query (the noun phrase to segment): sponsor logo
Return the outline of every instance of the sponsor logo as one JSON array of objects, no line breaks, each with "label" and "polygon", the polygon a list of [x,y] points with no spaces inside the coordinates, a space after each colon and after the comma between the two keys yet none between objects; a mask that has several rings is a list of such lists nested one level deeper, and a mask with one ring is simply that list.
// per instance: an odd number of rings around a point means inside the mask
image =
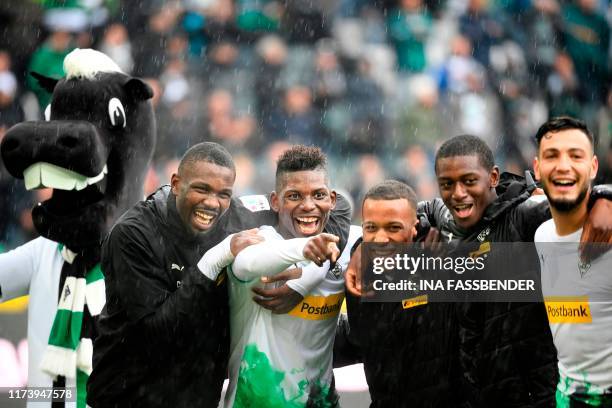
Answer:
[{"label": "sponsor logo", "polygon": [[588,297],[550,297],[545,299],[545,305],[548,318],[550,323],[554,324],[558,323],[573,324],[592,323],[592,317]]},{"label": "sponsor logo", "polygon": [[477,239],[481,242],[483,242],[490,233],[490,227],[488,227],[481,231],[477,237]]},{"label": "sponsor logo", "polygon": [[344,298],[344,293],[342,292],[325,297],[326,296],[308,296],[303,299],[304,300],[288,313],[289,315],[309,320],[323,320],[337,317],[340,312]]},{"label": "sponsor logo", "polygon": [[482,257],[486,258],[491,249],[490,242],[487,241],[480,244],[479,249],[476,251],[470,252],[469,255],[472,258],[477,258],[482,256]]},{"label": "sponsor logo", "polygon": [[171,268],[171,270],[174,270],[183,271],[184,267],[185,266],[180,266],[174,263],[172,263]]},{"label": "sponsor logo", "polygon": [[426,295],[421,295],[423,296],[418,296],[413,298],[402,300],[402,305],[403,309],[408,309],[422,305],[424,305],[428,303],[428,296]]}]

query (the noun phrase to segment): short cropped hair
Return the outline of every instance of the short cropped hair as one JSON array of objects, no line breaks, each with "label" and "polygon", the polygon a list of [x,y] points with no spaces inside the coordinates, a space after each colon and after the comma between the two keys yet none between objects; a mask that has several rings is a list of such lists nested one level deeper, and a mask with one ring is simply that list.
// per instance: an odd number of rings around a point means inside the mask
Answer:
[{"label": "short cropped hair", "polygon": [[366,199],[379,200],[389,200],[406,199],[412,208],[416,210],[417,206],[417,198],[413,189],[406,184],[396,180],[386,180],[375,185],[368,190],[364,197],[364,203]]},{"label": "short cropped hair", "polygon": [[282,188],[281,182],[284,175],[288,173],[303,171],[320,170],[324,172],[326,183],[328,182],[327,169],[327,157],[320,148],[315,146],[295,145],[290,148],[281,155],[277,161],[276,178],[276,190],[280,191]]},{"label": "short cropped hair", "polygon": [[477,156],[479,159],[480,165],[487,170],[491,170],[495,165],[492,151],[482,139],[472,135],[460,135],[452,138],[443,143],[437,151],[435,159],[435,170],[438,171],[438,161],[443,158],[448,158],[460,156]]},{"label": "short cropped hair", "polygon": [[183,174],[185,168],[192,165],[197,162],[206,162],[230,169],[235,173],[235,167],[233,159],[230,153],[220,144],[212,142],[203,142],[195,145],[188,149],[183,156],[179,164],[178,173]]},{"label": "short cropped hair", "polygon": [[538,130],[535,137],[538,146],[539,148],[542,138],[549,133],[555,133],[563,130],[572,129],[577,129],[583,132],[590,142],[593,147],[595,147],[595,140],[593,134],[588,128],[585,122],[581,120],[567,116],[559,116],[551,119],[544,123]]}]

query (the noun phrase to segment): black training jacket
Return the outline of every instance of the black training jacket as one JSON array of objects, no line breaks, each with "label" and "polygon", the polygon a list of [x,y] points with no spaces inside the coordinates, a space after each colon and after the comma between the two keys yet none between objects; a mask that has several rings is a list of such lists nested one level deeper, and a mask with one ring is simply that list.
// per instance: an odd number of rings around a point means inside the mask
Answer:
[{"label": "black training jacket", "polygon": [[[176,198],[166,185],[124,214],[113,227],[102,247],[102,270],[105,276],[107,302],[98,322],[99,335],[94,344],[93,371],[88,382],[88,404],[93,407],[217,407],[223,381],[227,376],[227,366],[229,342],[228,296],[224,274],[215,283],[197,270],[197,263],[206,251],[232,233],[266,224],[276,224],[276,215],[271,211],[252,212],[244,207],[239,199],[233,199],[228,210],[210,233],[194,235],[183,226],[176,209]],[[341,242],[346,242],[350,222],[351,210],[346,200],[340,199],[328,223],[327,231],[341,236]]]},{"label": "black training jacket", "polygon": [[[471,405],[483,407],[529,407],[555,407],[555,391],[558,378],[556,350],[554,346],[543,302],[515,303],[470,303],[458,304],[457,313],[460,337],[460,348],[462,368],[468,381],[468,392],[471,396]],[[550,218],[550,212],[546,201],[528,200],[532,189],[527,187],[520,177],[504,173],[498,192],[498,198],[487,208],[481,221],[467,232],[455,227],[455,233],[463,243],[474,243],[478,246],[483,242],[490,242],[489,261],[504,259],[520,268],[535,268],[532,275],[539,276],[539,264],[534,246],[523,254],[521,259],[505,259],[509,254],[496,246],[495,242],[533,242],[535,232],[539,225]]]}]

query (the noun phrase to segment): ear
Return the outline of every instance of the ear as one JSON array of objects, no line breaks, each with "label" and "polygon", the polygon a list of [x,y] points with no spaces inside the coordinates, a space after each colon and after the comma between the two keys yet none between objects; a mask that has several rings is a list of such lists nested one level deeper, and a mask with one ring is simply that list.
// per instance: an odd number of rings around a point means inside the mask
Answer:
[{"label": "ear", "polygon": [[153,97],[153,90],[150,86],[140,79],[136,78],[130,78],[124,83],[124,88],[128,94],[134,99],[138,101],[144,101],[149,99]]},{"label": "ear", "polygon": [[278,195],[274,190],[271,194],[270,199],[270,205],[273,211],[275,212],[279,212],[280,206],[280,199]]},{"label": "ear", "polygon": [[50,93],[52,93],[59,80],[39,74],[39,73],[33,71],[29,73],[33,77],[34,77],[40,86],[42,88]]},{"label": "ear", "polygon": [[173,173],[171,177],[171,190],[174,195],[178,195],[179,193],[179,189],[180,177],[178,174],[174,173]]},{"label": "ear", "polygon": [[418,233],[417,228],[418,223],[419,225],[419,219],[417,218],[412,227],[411,232],[410,242],[414,242],[415,238],[416,238]]},{"label": "ear", "polygon": [[593,155],[592,161],[591,164],[591,173],[590,177],[592,181],[593,180],[596,178],[598,170],[599,162],[598,164],[598,159],[596,155]]},{"label": "ear", "polygon": [[535,177],[537,181],[540,181],[541,177],[540,175],[539,162],[539,161],[536,155],[533,160],[533,165]]},{"label": "ear", "polygon": [[490,188],[496,188],[498,185],[500,178],[500,172],[498,167],[494,166],[491,171],[489,176],[490,178]]},{"label": "ear", "polygon": [[332,190],[330,193],[331,202],[332,202],[331,208],[332,210],[335,208],[337,200],[337,194],[335,190]]}]

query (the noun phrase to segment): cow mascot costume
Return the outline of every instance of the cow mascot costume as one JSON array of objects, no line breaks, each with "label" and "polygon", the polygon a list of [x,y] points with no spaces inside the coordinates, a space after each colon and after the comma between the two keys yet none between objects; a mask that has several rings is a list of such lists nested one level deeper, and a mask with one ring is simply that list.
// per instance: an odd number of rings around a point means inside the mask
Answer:
[{"label": "cow mascot costume", "polygon": [[92,369],[92,340],[95,336],[94,320],[105,304],[105,285],[99,265],[101,242],[112,224],[124,211],[143,198],[143,183],[155,144],[155,118],[150,100],[153,90],[141,80],[124,74],[112,60],[102,53],[87,49],[76,49],[65,57],[64,64],[65,78],[56,80],[32,73],[42,87],[53,93],[52,101],[45,111],[45,121],[19,123],[8,131],[0,147],[3,161],[10,174],[24,180],[27,189],[53,188],[53,197],[32,209],[34,225],[41,236],[10,252],[0,255],[0,302],[29,294],[28,333],[29,354],[28,383],[29,387],[77,387],[77,406],[85,406],[85,392],[87,379]]}]

